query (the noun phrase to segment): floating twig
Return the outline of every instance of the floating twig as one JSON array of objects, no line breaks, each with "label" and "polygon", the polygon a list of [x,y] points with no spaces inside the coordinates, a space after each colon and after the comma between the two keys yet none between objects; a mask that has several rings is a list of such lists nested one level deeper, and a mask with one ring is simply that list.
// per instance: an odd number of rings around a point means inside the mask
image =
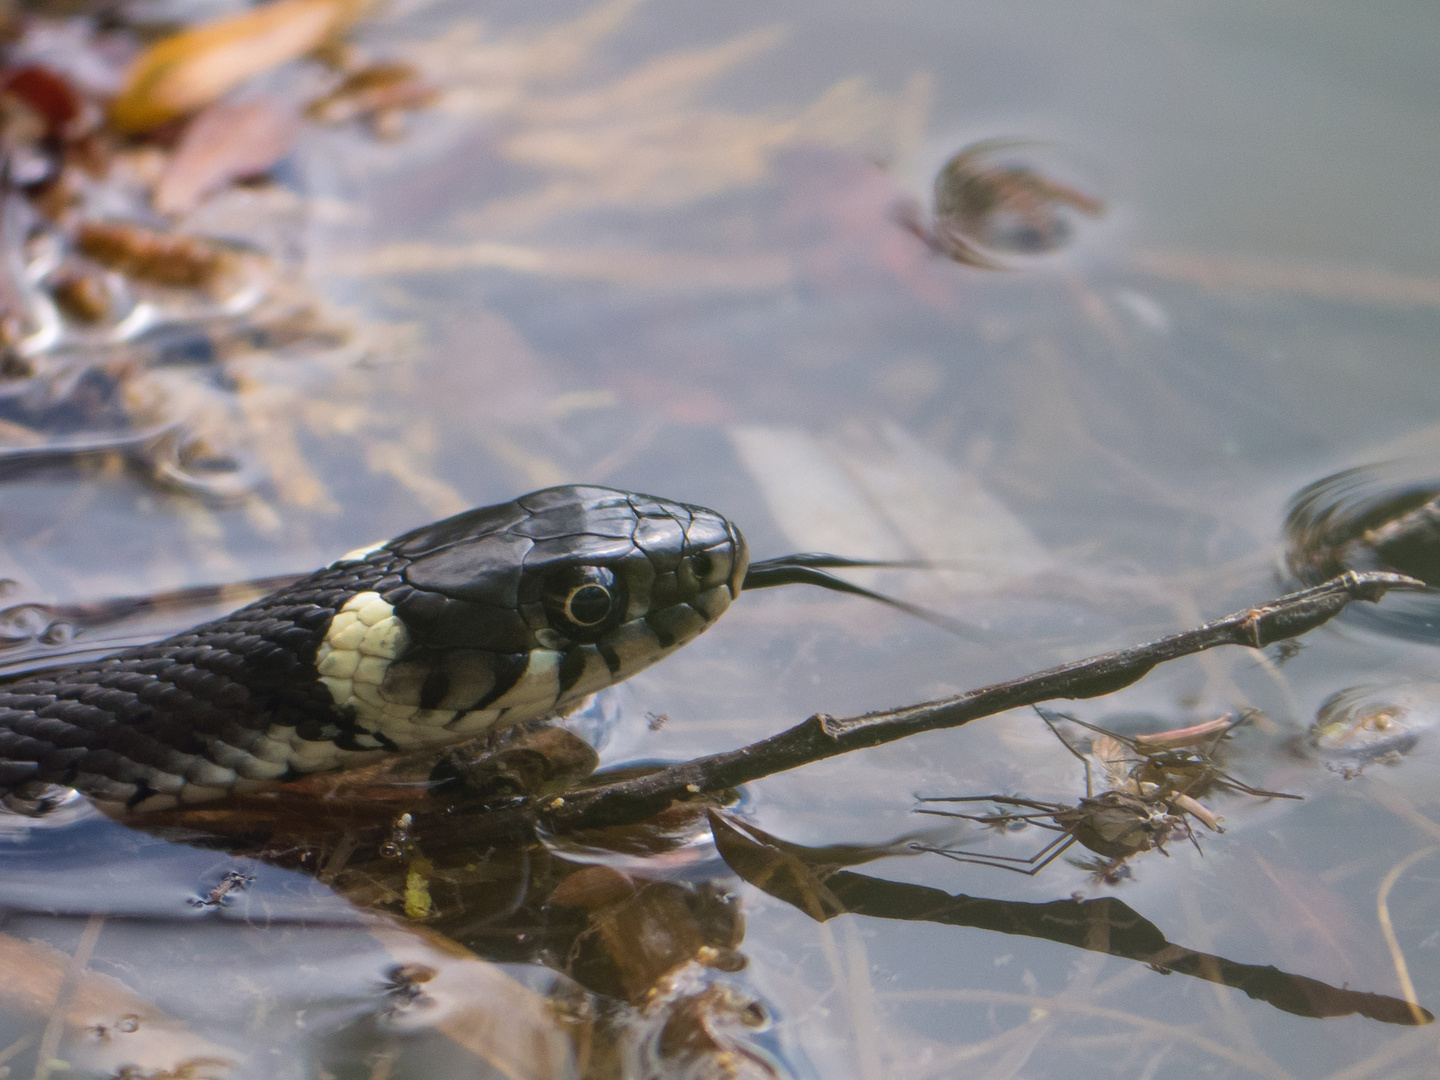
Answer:
[{"label": "floating twig", "polygon": [[639,821],[666,809],[672,802],[722,790],[851,751],[875,746],[924,732],[956,727],[986,716],[1050,700],[1089,698],[1113,693],[1133,683],[1162,663],[1223,645],[1238,645],[1256,649],[1309,632],[1337,615],[1353,600],[1377,601],[1391,590],[1423,590],[1424,583],[1401,574],[1351,571],[1322,584],[1241,611],[1199,627],[1138,646],[1089,658],[940,700],[848,718],[817,714],[782,733],[735,750],[696,759],[642,776],[577,790],[560,797],[546,797],[536,808],[551,829],[593,827]]}]

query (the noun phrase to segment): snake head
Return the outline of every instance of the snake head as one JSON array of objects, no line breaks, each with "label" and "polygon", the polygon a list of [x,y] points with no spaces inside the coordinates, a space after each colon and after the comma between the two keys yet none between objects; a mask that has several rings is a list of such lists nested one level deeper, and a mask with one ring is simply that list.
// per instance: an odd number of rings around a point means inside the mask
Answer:
[{"label": "snake head", "polygon": [[[341,607],[319,650],[316,663],[338,706],[353,708],[362,727],[381,730],[396,743],[438,740],[561,711],[570,703],[630,676],[695,638],[726,610],[739,591],[749,564],[747,544],[735,526],[713,510],[600,487],[566,486],[538,491],[506,504],[470,511],[401,536],[351,559],[380,576]],[[346,650],[363,653],[367,638],[382,654],[356,660]],[[416,738],[430,728],[434,737]]]}]

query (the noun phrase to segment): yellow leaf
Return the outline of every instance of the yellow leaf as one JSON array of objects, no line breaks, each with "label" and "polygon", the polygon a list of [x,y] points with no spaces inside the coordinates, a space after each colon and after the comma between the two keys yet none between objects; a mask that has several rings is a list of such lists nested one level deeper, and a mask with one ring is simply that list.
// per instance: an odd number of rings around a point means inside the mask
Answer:
[{"label": "yellow leaf", "polygon": [[127,133],[142,133],[202,108],[246,80],[309,53],[351,18],[354,8],[353,0],[278,0],[245,13],[204,24],[160,40],[137,58],[128,72],[124,87],[111,106],[110,121],[117,130]]}]

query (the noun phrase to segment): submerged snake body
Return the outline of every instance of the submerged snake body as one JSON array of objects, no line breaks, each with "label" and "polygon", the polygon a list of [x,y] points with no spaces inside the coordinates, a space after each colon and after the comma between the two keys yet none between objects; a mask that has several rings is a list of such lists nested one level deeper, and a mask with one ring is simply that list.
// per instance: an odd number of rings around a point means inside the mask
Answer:
[{"label": "submerged snake body", "polygon": [[0,688],[0,795],[19,794],[46,782],[77,788],[111,813],[152,810],[270,787],[301,775],[364,763],[383,753],[445,746],[512,723],[549,716],[655,662],[701,633],[737,596],[749,559],[744,539],[724,517],[703,508],[601,488],[562,486],[465,513],[357,552],[222,619],[107,659],[46,671]]}]

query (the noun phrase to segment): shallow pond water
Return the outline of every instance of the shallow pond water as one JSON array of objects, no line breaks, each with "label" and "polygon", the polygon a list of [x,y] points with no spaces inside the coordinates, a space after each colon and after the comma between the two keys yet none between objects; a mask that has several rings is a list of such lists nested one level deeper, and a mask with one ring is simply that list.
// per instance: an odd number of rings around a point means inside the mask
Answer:
[{"label": "shallow pond water", "polygon": [[[567,721],[612,768],[739,747],[821,711],[841,716],[938,697],[1193,626],[1344,568],[1389,564],[1345,545],[1440,491],[1435,342],[1440,323],[1432,10],[1424,5],[1032,3],[907,4],[475,3],[399,3],[359,33],[366,48],[401,54],[445,91],[396,143],[316,130],[296,146],[267,239],[360,346],[220,355],[225,378],[187,380],[177,361],[155,393],[222,414],[249,494],[156,483],[148,469],[41,460],[3,474],[0,575],[13,581],[0,661],[34,662],[107,635],[160,636],[224,609],[227,601],[173,590],[303,572],[420,523],[555,483],[592,482],[713,506],[741,527],[758,557],[817,550],[939,568],[856,572],[856,580],[963,621],[960,637],[858,599],[792,587],[744,597],[704,638]],[[1064,706],[1078,718],[1133,735],[1258,710],[1222,749],[1229,774],[1304,801],[1214,793],[1225,829],[1140,855],[1111,883],[1061,858],[1032,877],[913,852],[909,840],[1028,856],[1050,837],[916,817],[915,795],[1006,794],[1072,804],[1085,792],[1082,768],[1033,713],[1016,711],[747,784],[715,821],[680,813],[650,829],[518,839],[444,813],[396,824],[401,805],[308,795],[269,818],[124,827],[71,803],[38,823],[0,819],[0,1066],[14,1076],[449,1077],[1360,1078],[1440,1076],[1436,1028],[1412,1022],[1440,1002],[1440,738],[1417,724],[1403,750],[1343,769],[1316,751],[1311,728],[1334,694],[1403,688],[1416,715],[1435,709],[1434,600],[1422,594],[1333,622],[1289,652],[1227,649],[1170,664],[1119,694]],[[959,149],[1010,139],[1015,160],[1104,203],[1104,214],[1073,213],[1059,240],[996,253],[997,270],[949,258],[931,230],[932,180]],[[103,605],[165,593],[160,605]]]}]

